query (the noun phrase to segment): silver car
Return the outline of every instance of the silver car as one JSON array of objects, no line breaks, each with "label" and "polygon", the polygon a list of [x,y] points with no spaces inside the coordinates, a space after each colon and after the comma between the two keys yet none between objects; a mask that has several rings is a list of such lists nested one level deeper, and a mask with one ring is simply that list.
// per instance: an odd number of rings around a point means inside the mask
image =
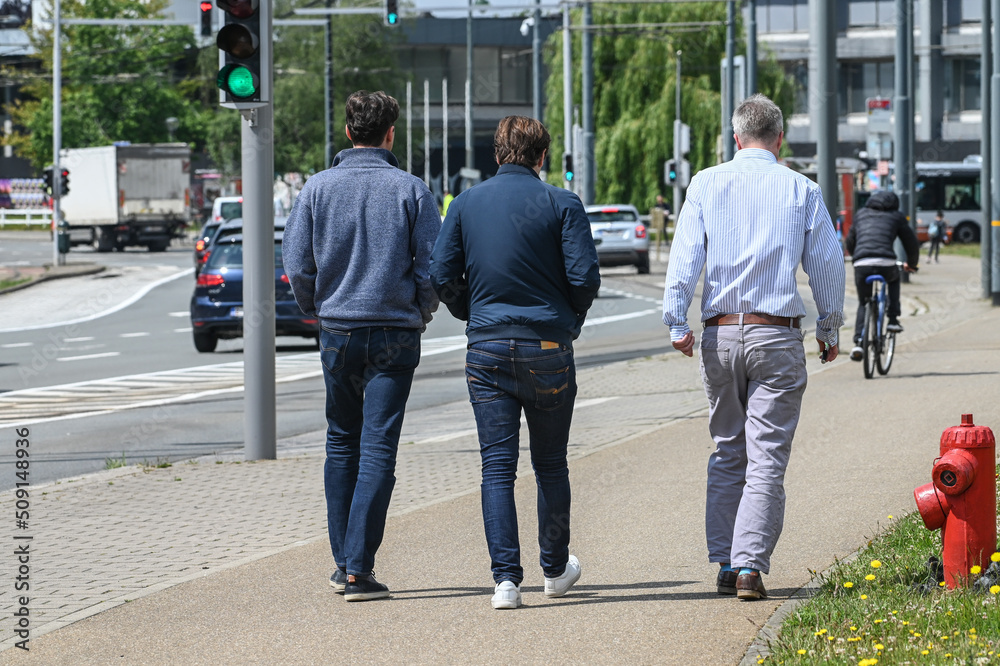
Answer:
[{"label": "silver car", "polygon": [[649,254],[649,239],[646,227],[641,220],[638,210],[634,206],[626,204],[588,205],[586,211],[589,218],[600,264],[606,266],[635,265],[639,274],[646,274],[650,273]]}]

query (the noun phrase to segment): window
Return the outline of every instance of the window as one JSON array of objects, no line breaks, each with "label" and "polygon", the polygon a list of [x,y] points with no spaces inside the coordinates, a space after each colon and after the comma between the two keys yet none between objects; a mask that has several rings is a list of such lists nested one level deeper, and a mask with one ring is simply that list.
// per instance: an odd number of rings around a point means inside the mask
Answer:
[{"label": "window", "polygon": [[839,106],[839,113],[843,115],[850,113],[867,113],[866,99],[874,97],[892,98],[894,94],[894,64],[891,60],[887,62],[844,62],[839,64],[838,80],[840,85]]},{"label": "window", "polygon": [[945,75],[945,112],[949,114],[981,109],[980,58],[954,58],[946,60],[945,71],[951,76]]}]

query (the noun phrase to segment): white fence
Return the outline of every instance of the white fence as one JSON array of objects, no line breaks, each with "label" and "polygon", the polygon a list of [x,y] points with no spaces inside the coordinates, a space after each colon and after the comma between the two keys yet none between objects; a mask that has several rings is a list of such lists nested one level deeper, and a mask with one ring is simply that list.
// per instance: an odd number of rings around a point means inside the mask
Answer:
[{"label": "white fence", "polygon": [[0,209],[0,230],[9,225],[30,226],[47,228],[51,228],[52,213],[51,209]]}]

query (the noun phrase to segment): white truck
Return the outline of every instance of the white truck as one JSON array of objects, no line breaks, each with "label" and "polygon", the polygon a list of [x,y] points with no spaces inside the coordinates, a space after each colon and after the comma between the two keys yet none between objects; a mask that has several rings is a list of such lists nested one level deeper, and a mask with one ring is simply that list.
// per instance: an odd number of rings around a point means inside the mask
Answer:
[{"label": "white truck", "polygon": [[190,149],[186,143],[118,145],[62,150],[60,154],[60,167],[69,171],[69,190],[61,199],[62,218],[68,227],[71,245],[90,244],[98,252],[121,250],[128,246],[144,246],[154,253],[166,250],[173,238],[182,236],[185,228],[193,219],[190,200],[191,172]]}]

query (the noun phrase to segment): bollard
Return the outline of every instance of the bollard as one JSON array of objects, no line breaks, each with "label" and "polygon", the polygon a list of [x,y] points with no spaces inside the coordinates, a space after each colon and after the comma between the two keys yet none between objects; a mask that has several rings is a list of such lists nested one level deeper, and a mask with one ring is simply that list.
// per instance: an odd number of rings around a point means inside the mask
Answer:
[{"label": "bollard", "polygon": [[984,571],[989,565],[990,555],[997,550],[996,507],[996,447],[994,434],[989,427],[974,425],[972,414],[963,414],[961,425],[946,429],[940,439],[940,457],[935,460],[932,470],[932,482],[915,489],[914,494],[918,509],[926,527],[931,530],[942,528],[944,576],[948,589],[968,585],[971,567],[980,566]]}]

